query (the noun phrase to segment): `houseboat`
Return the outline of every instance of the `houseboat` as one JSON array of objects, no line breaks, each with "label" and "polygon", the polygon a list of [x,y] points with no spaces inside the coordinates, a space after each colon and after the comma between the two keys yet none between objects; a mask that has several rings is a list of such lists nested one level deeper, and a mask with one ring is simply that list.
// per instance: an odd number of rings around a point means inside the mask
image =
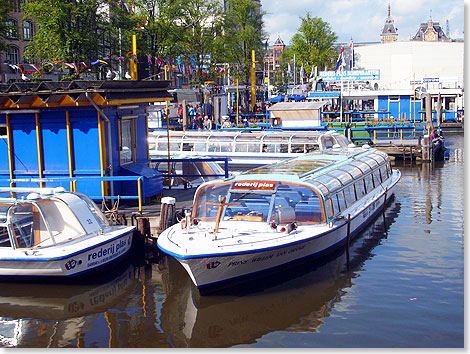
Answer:
[{"label": "houseboat", "polygon": [[368,224],[377,213],[383,210],[387,202],[394,194],[394,188],[402,176],[399,170],[392,170],[389,155],[366,146],[317,152],[255,169],[228,179],[209,182],[201,185],[195,193],[193,208],[181,222],[164,231],[158,238],[157,244],[162,251],[176,258],[186,270],[196,287],[207,290],[216,286],[229,285],[235,280],[279,267],[309,257],[320,257],[342,246],[352,237]]},{"label": "houseboat", "polygon": [[82,194],[66,192],[63,188],[14,188],[0,188],[0,279],[5,280],[13,278],[71,277],[94,271],[122,259],[131,248],[134,226],[111,226],[106,218],[90,198]]},{"label": "houseboat", "polygon": [[[183,153],[187,156],[201,156],[223,158],[229,158],[229,166],[231,170],[242,170],[279,162],[284,159],[294,157],[317,150],[324,151],[331,149],[337,144],[342,148],[347,148],[351,143],[344,135],[333,131],[315,131],[311,132],[291,131],[236,132],[232,131],[200,131],[184,132],[170,131],[170,153]],[[149,141],[149,151],[152,158],[168,156],[168,137],[166,131],[155,131],[150,134]]]}]

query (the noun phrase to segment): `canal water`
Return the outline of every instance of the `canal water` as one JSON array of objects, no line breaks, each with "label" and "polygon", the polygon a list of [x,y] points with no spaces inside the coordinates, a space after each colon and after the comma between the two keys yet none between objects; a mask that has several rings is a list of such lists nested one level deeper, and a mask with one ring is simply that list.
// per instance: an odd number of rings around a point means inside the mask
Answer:
[{"label": "canal water", "polygon": [[147,250],[147,259],[135,258],[105,276],[70,284],[0,284],[0,347],[83,347],[92,348],[127,347],[196,348],[200,347],[273,348],[283,347],[300,348],[423,348],[464,348],[464,176],[463,135],[449,135],[445,136],[450,158],[443,163],[427,164],[395,163],[403,174],[394,199],[387,209],[351,245],[349,263],[344,250],[319,263],[303,263],[224,293],[208,296],[200,295],[181,266],[170,257],[157,257]]}]

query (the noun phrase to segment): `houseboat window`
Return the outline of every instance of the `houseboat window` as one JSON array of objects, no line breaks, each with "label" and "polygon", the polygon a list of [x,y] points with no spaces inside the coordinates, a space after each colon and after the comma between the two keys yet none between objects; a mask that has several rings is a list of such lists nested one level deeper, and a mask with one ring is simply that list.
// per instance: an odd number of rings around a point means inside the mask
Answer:
[{"label": "houseboat window", "polygon": [[130,163],[128,162],[133,162],[135,158],[134,153],[134,148],[135,144],[134,137],[134,119],[120,119],[120,158],[121,164]]},{"label": "houseboat window", "polygon": [[[307,187],[297,185],[281,184],[278,188],[274,204],[273,220],[281,224],[295,221],[300,224],[307,223],[315,223],[324,222],[322,214],[322,207],[320,199],[315,191]],[[286,215],[290,215],[292,219],[288,221],[289,217],[285,220]]]},{"label": "houseboat window", "polygon": [[4,226],[0,226],[0,247],[11,247],[11,244],[7,228]]}]

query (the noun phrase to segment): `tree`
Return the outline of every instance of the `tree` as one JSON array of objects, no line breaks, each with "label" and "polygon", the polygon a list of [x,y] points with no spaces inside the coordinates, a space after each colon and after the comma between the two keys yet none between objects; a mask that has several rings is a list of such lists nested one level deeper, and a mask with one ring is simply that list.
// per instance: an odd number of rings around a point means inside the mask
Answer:
[{"label": "tree", "polygon": [[[138,0],[134,2],[135,8],[132,17],[135,26],[130,31],[138,35],[138,50],[144,53],[152,55],[161,58],[168,58],[177,56],[179,52],[178,38],[182,36],[179,24],[182,13],[182,9],[185,5],[184,0]],[[154,65],[152,74],[158,73],[162,67]]]},{"label": "tree", "polygon": [[317,17],[311,17],[310,13],[307,13],[306,17],[300,17],[302,22],[298,31],[293,37],[291,41],[292,45],[291,49],[292,57],[295,52],[297,62],[299,66],[303,64],[306,73],[310,73],[313,66],[317,66],[318,68],[331,67],[334,58],[336,54],[333,46],[338,37],[335,34],[328,23]]},{"label": "tree", "polygon": [[6,49],[7,45],[6,41],[8,40],[10,36],[9,35],[13,29],[9,26],[7,22],[8,18],[8,13],[12,10],[13,6],[13,2],[10,0],[0,0],[0,51],[4,51]]},{"label": "tree", "polygon": [[203,75],[202,68],[207,72],[211,72],[212,65],[218,61],[217,48],[218,39],[222,32],[222,9],[218,0],[187,0],[183,8],[182,15],[179,21],[182,35],[180,39],[180,53],[188,58],[193,57],[193,62],[197,65],[198,69],[196,77],[196,84],[200,84],[207,80],[207,76]]},{"label": "tree", "polygon": [[243,79],[247,85],[249,81],[252,59],[252,50],[255,50],[258,62],[262,59],[264,52],[264,40],[266,36],[263,30],[263,22],[262,18],[263,14],[252,0],[228,0],[227,5],[224,23],[224,45],[221,49],[227,61],[231,63],[234,69],[233,73],[235,77]]}]

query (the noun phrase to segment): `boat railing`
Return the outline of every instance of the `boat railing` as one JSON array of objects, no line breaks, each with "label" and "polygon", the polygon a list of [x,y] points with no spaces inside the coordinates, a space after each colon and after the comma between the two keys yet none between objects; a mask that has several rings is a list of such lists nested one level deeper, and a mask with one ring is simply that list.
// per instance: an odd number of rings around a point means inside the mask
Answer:
[{"label": "boat railing", "polygon": [[[89,195],[87,196],[94,200],[137,200],[139,211],[142,211],[143,197],[142,190],[143,176],[85,176],[81,177],[62,177],[40,178],[18,178],[1,180],[13,184],[27,183],[28,184],[37,183],[39,187],[45,187],[45,184],[49,183],[55,186],[59,185],[65,188],[62,184],[66,184],[69,183],[69,190],[72,192],[77,192],[77,182],[81,182],[100,181],[102,186],[102,195]],[[105,195],[105,190],[104,186],[106,182],[122,182],[125,181],[135,181],[137,185],[137,195],[119,195],[115,196]]]}]

